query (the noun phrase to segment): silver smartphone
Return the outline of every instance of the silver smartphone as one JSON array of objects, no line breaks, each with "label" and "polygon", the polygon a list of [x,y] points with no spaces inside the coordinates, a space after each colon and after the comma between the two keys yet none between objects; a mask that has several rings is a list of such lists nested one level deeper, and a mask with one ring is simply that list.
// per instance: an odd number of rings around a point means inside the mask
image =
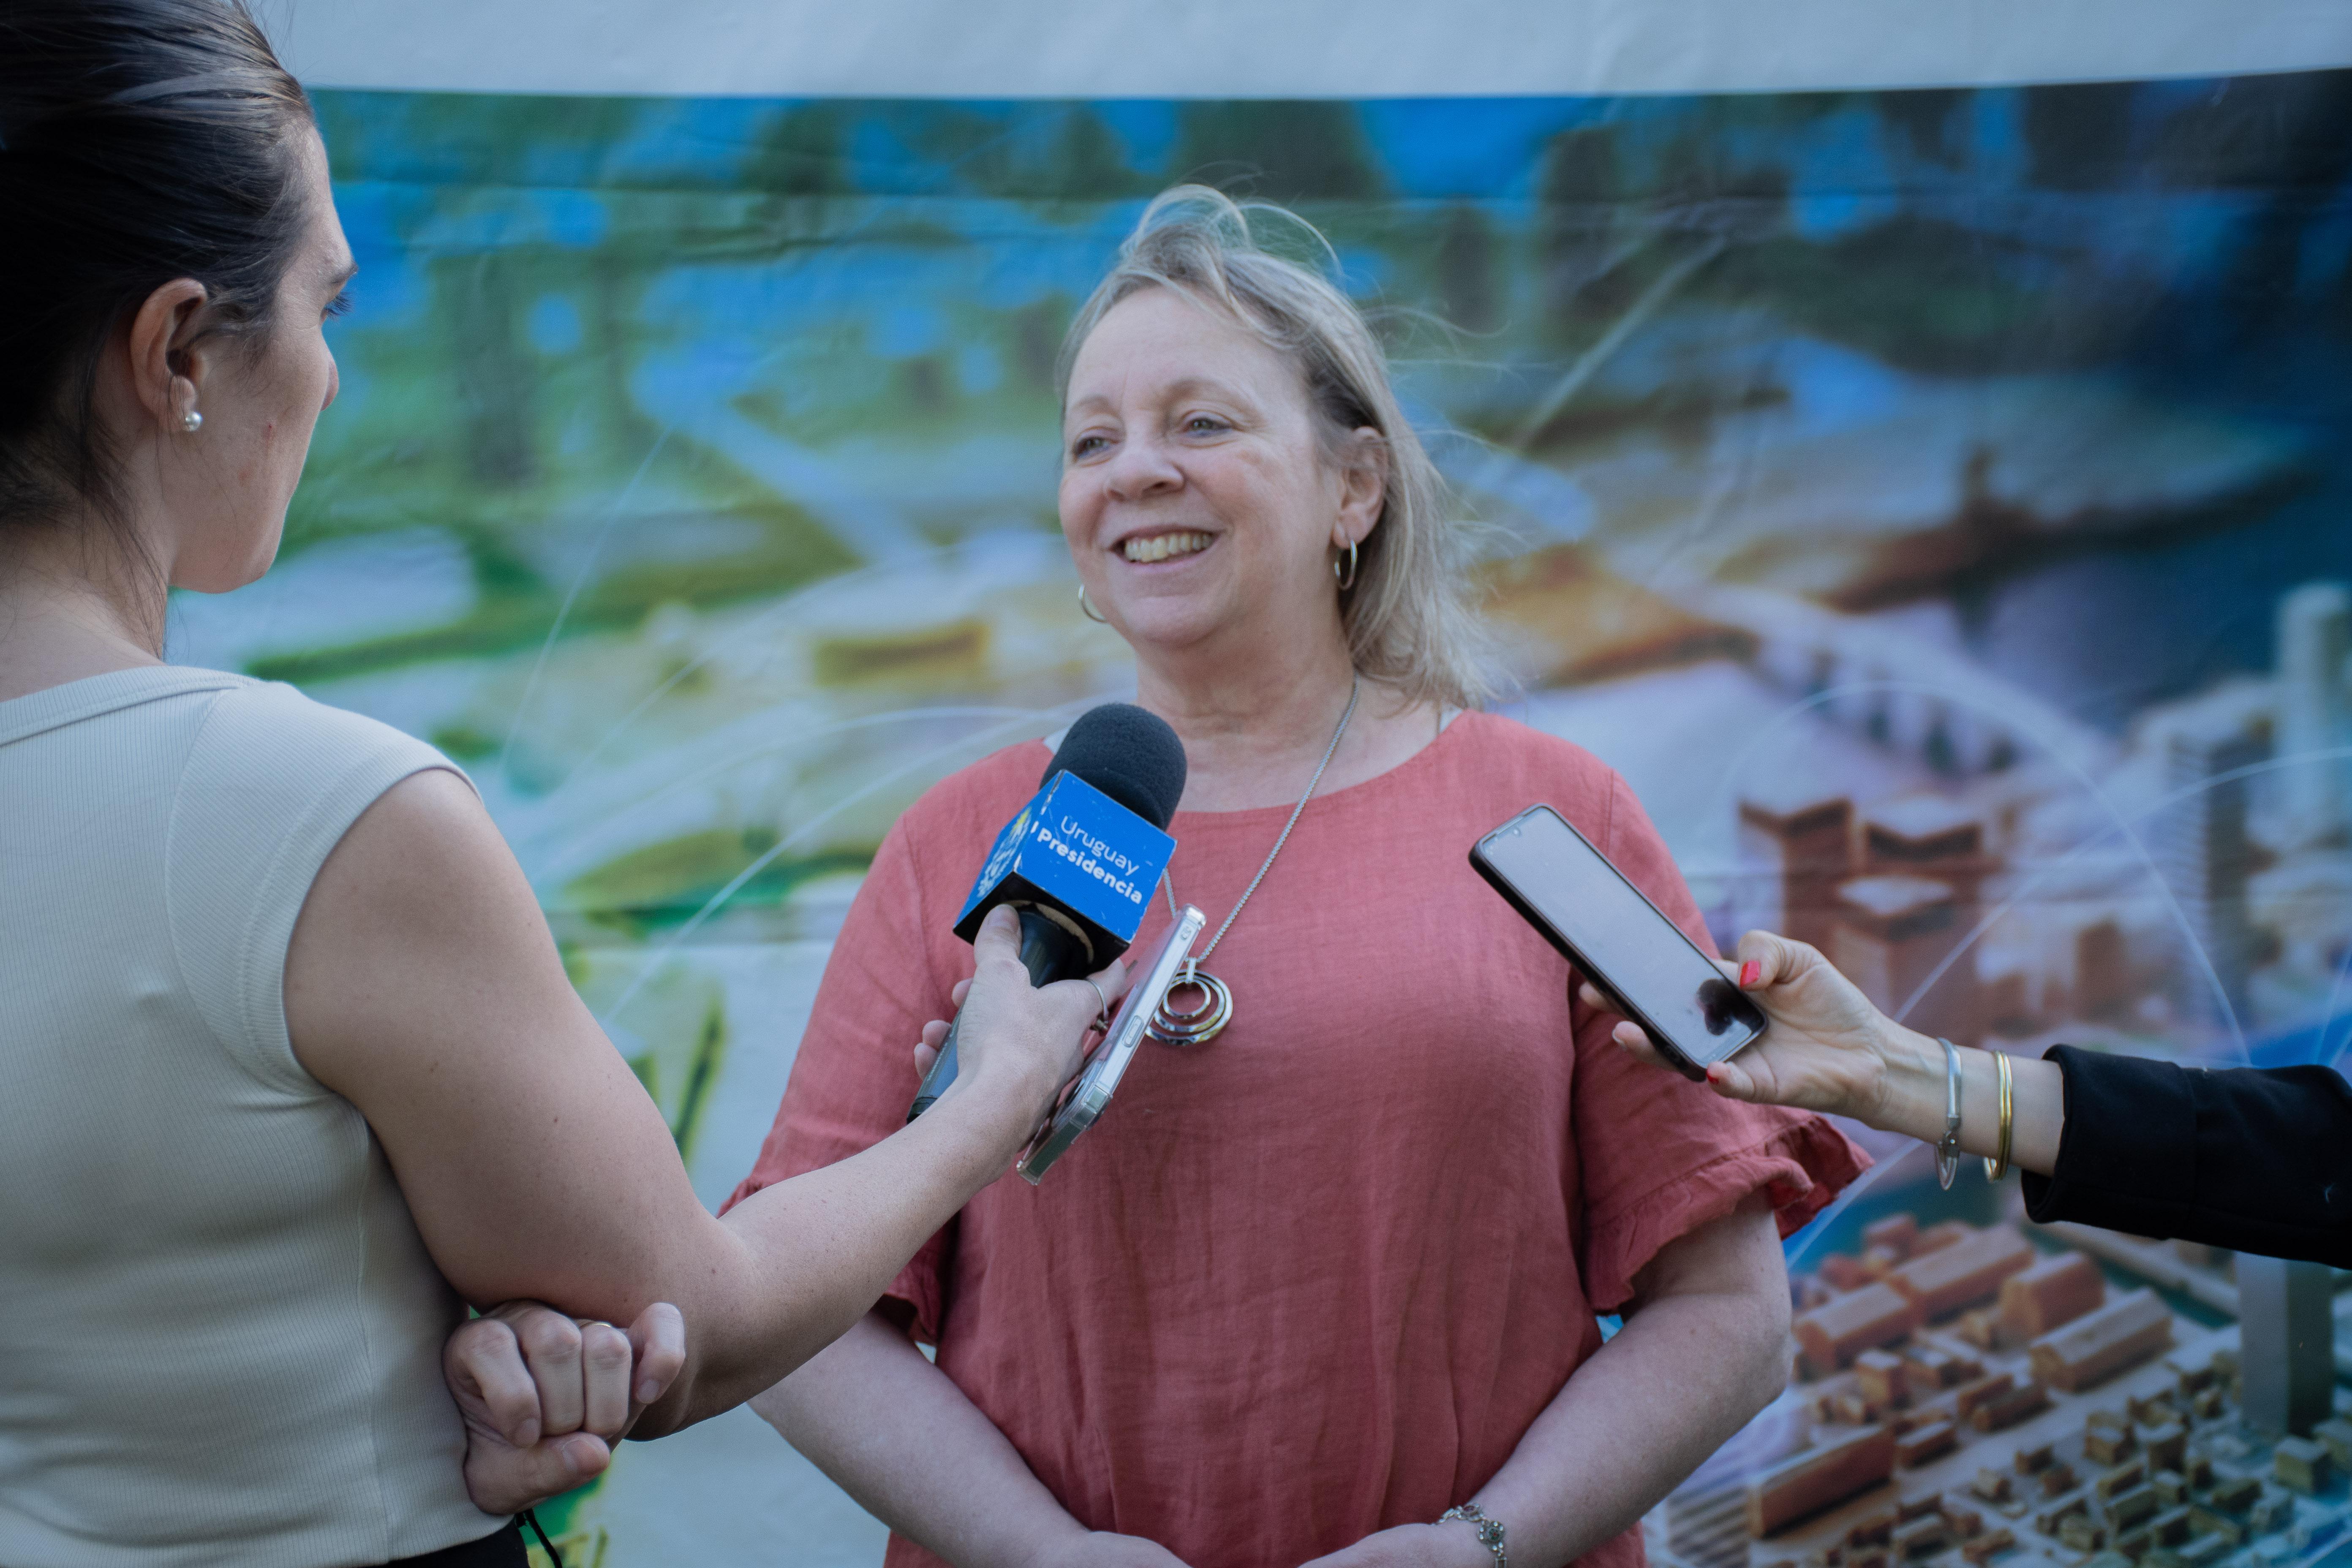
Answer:
[{"label": "silver smartphone", "polygon": [[1760,1008],[1594,847],[1551,807],[1538,804],[1481,837],[1469,855],[1474,868],[1608,999],[1612,1008],[1645,1030],[1663,1056],[1691,1079],[1704,1080],[1706,1067],[1729,1058],[1764,1034],[1768,1023]]},{"label": "silver smartphone", "polygon": [[1206,919],[1197,908],[1186,905],[1156,955],[1137,976],[1118,1005],[1105,1036],[1076,1077],[1066,1088],[1045,1124],[1017,1163],[1016,1171],[1034,1185],[1096,1120],[1109,1102],[1143,1037],[1151,1018],[1177,978]]}]

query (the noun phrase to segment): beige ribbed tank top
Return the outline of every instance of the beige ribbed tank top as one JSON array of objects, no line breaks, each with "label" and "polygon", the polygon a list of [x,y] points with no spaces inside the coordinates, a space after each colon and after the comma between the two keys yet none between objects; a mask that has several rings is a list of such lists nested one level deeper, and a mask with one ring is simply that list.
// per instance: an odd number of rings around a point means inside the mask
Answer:
[{"label": "beige ribbed tank top", "polygon": [[112,672],[0,703],[0,1562],[11,1568],[310,1568],[381,1563],[481,1537],[501,1523],[473,1508],[462,1486],[463,1430],[439,1372],[439,1347],[462,1310],[427,1256],[381,1150],[357,1110],[309,1076],[291,1051],[283,1005],[283,969],[293,924],[320,866],[358,815],[399,779],[448,763],[429,745],[280,686],[205,670],[157,668]]}]

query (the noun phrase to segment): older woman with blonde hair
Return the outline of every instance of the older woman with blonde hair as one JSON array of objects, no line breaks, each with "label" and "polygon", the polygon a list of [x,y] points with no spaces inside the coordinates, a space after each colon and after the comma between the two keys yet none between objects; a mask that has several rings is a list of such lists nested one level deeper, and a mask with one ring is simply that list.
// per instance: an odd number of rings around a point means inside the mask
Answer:
[{"label": "older woman with blonde hair", "polygon": [[[1662,1082],[1608,1044],[1610,1020],[1570,998],[1555,954],[1468,868],[1473,839],[1537,799],[1558,806],[1698,941],[1705,927],[1664,846],[1620,777],[1577,746],[1482,711],[1481,638],[1442,483],[1391,390],[1381,351],[1354,307],[1325,278],[1258,245],[1252,225],[1272,215],[1189,186],[1155,200],[1066,339],[1060,518],[1087,605],[1133,647],[1140,702],[1175,726],[1191,759],[1167,897],[1138,940],[1152,943],[1180,900],[1210,912],[1195,984],[1175,993],[1112,1111],[1040,1187],[991,1188],[922,1251],[866,1321],[756,1403],[765,1416],[895,1530],[888,1563],[984,1564],[1639,1563],[1638,1517],[1782,1385],[1789,1303],[1778,1236],[1815,1212],[1859,1167],[1859,1155],[1818,1118],[1725,1102],[1696,1085]],[[841,936],[771,1138],[743,1192],[851,1156],[900,1124],[918,1079],[906,1042],[946,1011],[971,954],[949,929],[981,847],[1032,791],[1048,753],[1033,742],[985,759],[929,790],[887,836]],[[1605,1344],[1595,1314],[1622,1312],[1625,1327]]]}]

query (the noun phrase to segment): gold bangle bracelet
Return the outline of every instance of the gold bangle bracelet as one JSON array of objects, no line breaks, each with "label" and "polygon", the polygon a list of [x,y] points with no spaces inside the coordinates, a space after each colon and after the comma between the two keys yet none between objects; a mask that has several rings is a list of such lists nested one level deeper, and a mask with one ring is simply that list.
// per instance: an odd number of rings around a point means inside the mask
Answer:
[{"label": "gold bangle bracelet", "polygon": [[1986,1158],[1984,1163],[1988,1182],[1999,1183],[2009,1171],[2012,1143],[2013,1114],[2012,1079],[2011,1065],[2005,1053],[1994,1050],[1998,1084],[1998,1126],[1996,1156]]}]

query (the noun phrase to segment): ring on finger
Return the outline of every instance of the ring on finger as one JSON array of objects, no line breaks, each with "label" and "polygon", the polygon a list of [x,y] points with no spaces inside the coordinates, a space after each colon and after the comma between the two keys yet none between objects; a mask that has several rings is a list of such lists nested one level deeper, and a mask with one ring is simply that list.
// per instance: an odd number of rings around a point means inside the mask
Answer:
[{"label": "ring on finger", "polygon": [[1096,1023],[1096,1027],[1107,1029],[1109,1022],[1110,1009],[1107,995],[1099,984],[1090,977],[1081,977],[1097,993],[1098,1000],[1098,1014]]}]

